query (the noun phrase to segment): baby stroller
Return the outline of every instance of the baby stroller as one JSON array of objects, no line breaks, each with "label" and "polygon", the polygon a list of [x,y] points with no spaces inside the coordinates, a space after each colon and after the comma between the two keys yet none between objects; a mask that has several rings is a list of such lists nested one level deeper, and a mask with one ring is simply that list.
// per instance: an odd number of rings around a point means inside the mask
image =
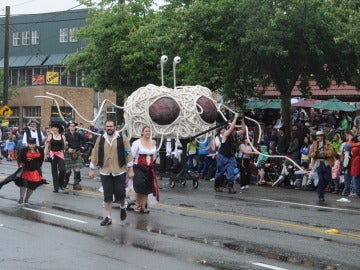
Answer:
[{"label": "baby stroller", "polygon": [[289,161],[285,161],[282,166],[282,169],[279,177],[273,182],[272,187],[279,187],[283,182],[286,186],[290,187],[294,186],[295,180],[295,174],[296,168],[293,163]]},{"label": "baby stroller", "polygon": [[278,179],[281,174],[282,168],[281,164],[275,162],[273,163],[269,163],[269,166],[265,166],[265,177],[266,181],[274,182]]}]

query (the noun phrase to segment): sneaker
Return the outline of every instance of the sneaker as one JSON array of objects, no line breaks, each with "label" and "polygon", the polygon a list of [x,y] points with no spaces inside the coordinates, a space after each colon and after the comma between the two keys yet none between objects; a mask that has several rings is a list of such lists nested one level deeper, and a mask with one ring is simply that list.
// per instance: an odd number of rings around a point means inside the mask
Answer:
[{"label": "sneaker", "polygon": [[245,185],[245,189],[249,189],[249,185]]},{"label": "sneaker", "polygon": [[223,192],[223,190],[219,187],[215,187],[215,192]]},{"label": "sneaker", "polygon": [[59,188],[58,193],[66,194],[70,193],[68,191],[63,188]]},{"label": "sneaker", "polygon": [[235,194],[236,193],[236,189],[235,191],[231,186],[228,190],[228,193],[233,194]]},{"label": "sneaker", "polygon": [[324,202],[326,200],[323,198],[319,198],[320,203],[321,202]]},{"label": "sneaker", "polygon": [[125,220],[127,216],[126,209],[125,208],[121,208],[120,211],[120,217],[121,221],[124,221]]},{"label": "sneaker", "polygon": [[239,189],[244,190],[246,189],[246,186],[243,186]]},{"label": "sneaker", "polygon": [[24,202],[22,198],[20,198],[17,203],[19,204],[17,205],[22,205]]},{"label": "sneaker", "polygon": [[106,217],[101,221],[100,225],[103,226],[111,225],[112,221],[112,219],[108,217]]},{"label": "sneaker", "polygon": [[24,203],[25,206],[29,206],[32,205],[31,202],[30,204],[28,200],[25,200]]}]

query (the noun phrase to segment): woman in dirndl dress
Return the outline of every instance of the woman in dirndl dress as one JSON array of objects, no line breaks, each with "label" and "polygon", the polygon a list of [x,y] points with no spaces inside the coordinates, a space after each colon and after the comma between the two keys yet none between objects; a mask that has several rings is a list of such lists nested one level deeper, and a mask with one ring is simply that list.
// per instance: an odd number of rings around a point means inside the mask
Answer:
[{"label": "woman in dirndl dress", "polygon": [[159,201],[159,188],[155,173],[154,166],[157,155],[156,145],[156,141],[152,139],[150,126],[145,126],[142,130],[142,134],[141,138],[133,142],[131,150],[134,160],[134,169],[133,186],[136,193],[136,205],[134,209],[135,212],[144,213],[149,213],[147,206],[148,194],[153,194]]}]

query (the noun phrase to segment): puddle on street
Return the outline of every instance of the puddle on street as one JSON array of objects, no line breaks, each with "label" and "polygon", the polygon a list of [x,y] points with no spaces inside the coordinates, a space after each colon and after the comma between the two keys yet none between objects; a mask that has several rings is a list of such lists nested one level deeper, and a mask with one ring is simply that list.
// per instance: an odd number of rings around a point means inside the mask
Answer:
[{"label": "puddle on street", "polygon": [[[298,256],[274,247],[267,247],[263,245],[239,241],[232,241],[232,239],[217,239],[213,236],[194,236],[168,232],[162,224],[152,224],[154,221],[141,218],[119,230],[119,227],[107,227],[102,234],[97,231],[85,231],[65,223],[63,224],[52,222],[37,213],[26,211],[20,207],[7,214],[30,220],[34,220],[46,224],[63,228],[93,236],[100,237],[104,239],[120,245],[127,245],[139,248],[153,252],[157,252],[175,257],[183,256],[179,254],[170,254],[172,251],[161,250],[156,242],[150,239],[146,239],[142,236],[137,236],[132,232],[127,230],[129,227],[139,231],[143,231],[181,239],[212,246],[229,249],[244,254],[249,254],[296,265],[314,269],[318,269],[337,270],[339,266],[332,265],[331,263],[325,264],[314,259]],[[296,235],[302,237],[316,239],[320,241],[330,241],[342,244],[341,241],[328,238],[308,235],[297,233],[281,231],[282,233],[286,233],[292,236]],[[52,206],[53,209],[69,213],[79,214],[84,216],[101,220],[102,217],[86,213],[82,213],[69,209],[64,209],[59,206]],[[280,230],[276,230],[257,226],[248,226],[233,222],[225,222],[228,224],[254,230],[261,230],[273,232],[280,232]],[[221,270],[231,269],[217,263],[208,261],[208,266]],[[195,207],[192,205],[187,205],[183,204],[182,207]],[[319,224],[315,224],[314,227],[323,227]]]}]

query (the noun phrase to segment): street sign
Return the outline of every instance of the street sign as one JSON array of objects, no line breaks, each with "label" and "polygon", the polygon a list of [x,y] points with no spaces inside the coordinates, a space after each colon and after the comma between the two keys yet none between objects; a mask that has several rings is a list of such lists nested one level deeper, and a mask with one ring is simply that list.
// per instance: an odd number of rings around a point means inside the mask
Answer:
[{"label": "street sign", "polygon": [[5,105],[1,107],[0,110],[0,116],[4,119],[6,119],[13,114],[13,112],[9,106],[7,105]]},{"label": "street sign", "polygon": [[1,123],[2,127],[9,127],[9,120],[3,119]]}]

